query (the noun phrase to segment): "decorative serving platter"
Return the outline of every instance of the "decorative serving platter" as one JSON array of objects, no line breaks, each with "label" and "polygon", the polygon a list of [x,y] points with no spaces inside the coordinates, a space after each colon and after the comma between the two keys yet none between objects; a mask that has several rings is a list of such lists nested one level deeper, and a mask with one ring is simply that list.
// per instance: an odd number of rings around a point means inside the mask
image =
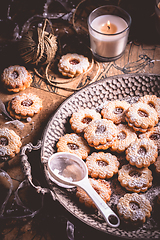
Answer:
[{"label": "decorative serving platter", "polygon": [[[61,105],[50,119],[45,129],[42,137],[41,158],[41,162],[43,166],[45,175],[50,188],[53,192],[60,203],[74,216],[86,224],[109,235],[131,239],[160,239],[160,220],[159,216],[160,212],[160,206],[157,202],[157,196],[160,191],[160,184],[159,177],[153,166],[149,166],[153,173],[153,183],[151,188],[147,190],[147,192],[143,193],[150,202],[152,206],[152,213],[150,218],[141,226],[134,226],[128,225],[121,221],[119,228],[113,228],[108,226],[101,215],[98,211],[89,209],[80,204],[75,194],[76,190],[75,188],[69,189],[65,189],[56,185],[56,184],[50,181],[47,168],[47,162],[49,157],[56,152],[56,144],[62,135],[73,132],[70,127],[69,120],[73,112],[77,111],[81,107],[86,108],[86,107],[95,109],[100,112],[104,103],[109,100],[124,99],[131,103],[136,102],[139,97],[149,94],[153,94],[160,97],[160,75],[144,74],[128,74],[126,75],[120,75],[107,78],[89,85],[71,96],[61,104]],[[126,193],[126,190],[121,187],[117,179],[117,176],[113,176],[109,181],[111,185],[112,192],[111,199],[108,204],[116,213],[116,206],[120,197]],[[125,162],[125,155],[121,154],[117,155],[121,165]]]}]

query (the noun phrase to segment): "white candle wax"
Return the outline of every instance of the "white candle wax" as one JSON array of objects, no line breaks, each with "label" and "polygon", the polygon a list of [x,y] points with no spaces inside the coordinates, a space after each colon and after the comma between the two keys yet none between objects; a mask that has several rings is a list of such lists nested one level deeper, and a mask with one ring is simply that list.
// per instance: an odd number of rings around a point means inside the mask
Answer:
[{"label": "white candle wax", "polygon": [[[121,54],[125,49],[127,42],[129,30],[124,31],[128,26],[126,21],[120,17],[113,15],[102,15],[97,17],[91,22],[91,28],[89,28],[90,38],[91,48],[93,52],[94,53],[105,58],[112,58],[117,56]],[[110,21],[110,26],[108,29],[109,31],[106,30],[107,34],[101,31],[104,30],[106,26],[107,28],[107,22]],[[112,28],[114,28],[113,30],[112,32]]]}]

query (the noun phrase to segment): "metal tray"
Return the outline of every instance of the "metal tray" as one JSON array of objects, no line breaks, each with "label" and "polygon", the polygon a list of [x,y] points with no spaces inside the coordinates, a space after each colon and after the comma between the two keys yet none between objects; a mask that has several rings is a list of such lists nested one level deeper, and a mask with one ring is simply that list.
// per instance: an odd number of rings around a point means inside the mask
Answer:
[{"label": "metal tray", "polygon": [[[73,112],[74,112],[81,107],[87,107],[96,109],[100,111],[105,101],[119,99],[125,99],[131,103],[137,101],[138,97],[148,94],[153,94],[160,97],[160,75],[144,74],[128,74],[126,75],[120,75],[107,78],[94,83],[77,92],[64,101],[58,109],[50,119],[45,129],[42,137],[41,156],[41,162],[44,169],[44,173],[50,188],[55,194],[59,202],[74,216],[86,224],[109,235],[131,239],[160,239],[160,217],[159,219],[160,207],[156,202],[157,195],[160,191],[160,182],[157,175],[154,170],[153,166],[149,166],[153,171],[154,178],[152,187],[145,193],[143,193],[150,201],[153,209],[151,217],[143,225],[138,227],[128,226],[121,221],[120,227],[116,228],[112,228],[106,225],[106,223],[98,211],[88,209],[81,204],[80,204],[75,195],[75,188],[71,189],[66,189],[59,187],[49,180],[47,165],[48,158],[56,151],[56,144],[60,137],[66,133],[72,132],[70,127],[69,120]],[[116,212],[116,205],[120,197],[124,195],[127,192],[119,184],[116,175],[110,181],[112,190],[111,201],[107,204]],[[122,155],[118,155],[121,162],[125,161],[125,157]]]}]

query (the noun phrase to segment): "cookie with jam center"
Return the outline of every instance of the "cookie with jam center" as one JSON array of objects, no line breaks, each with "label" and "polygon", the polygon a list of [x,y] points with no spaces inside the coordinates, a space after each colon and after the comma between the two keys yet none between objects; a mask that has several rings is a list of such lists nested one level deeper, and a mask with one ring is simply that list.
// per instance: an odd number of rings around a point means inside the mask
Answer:
[{"label": "cookie with jam center", "polygon": [[3,84],[5,89],[6,89],[10,92],[18,92],[23,90],[29,87],[31,87],[30,86],[32,82],[32,76],[30,72],[23,66],[15,65],[16,66],[11,66],[7,68],[5,68],[1,76],[1,80]]},{"label": "cookie with jam center", "polygon": [[13,130],[6,128],[0,128],[0,158],[12,158],[17,154],[20,152],[20,147],[21,149],[22,144],[20,136],[17,135]]},{"label": "cookie with jam center", "polygon": [[35,114],[39,113],[42,108],[42,101],[37,95],[30,93],[22,93],[24,94],[19,94],[10,100],[8,103],[7,109],[9,113],[12,117],[20,120],[21,119],[25,119],[29,117],[33,117]]}]

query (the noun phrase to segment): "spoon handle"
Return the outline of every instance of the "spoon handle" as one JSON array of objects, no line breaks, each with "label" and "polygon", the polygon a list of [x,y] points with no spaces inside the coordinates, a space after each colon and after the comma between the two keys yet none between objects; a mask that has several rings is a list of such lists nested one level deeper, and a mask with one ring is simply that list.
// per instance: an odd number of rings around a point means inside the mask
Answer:
[{"label": "spoon handle", "polygon": [[81,187],[90,197],[93,201],[102,214],[105,220],[110,227],[118,227],[120,224],[120,220],[119,218],[112,210],[103,200],[99,195],[94,189],[91,185],[88,179],[88,178],[86,179],[81,180],[83,181],[78,182],[77,186]]}]

